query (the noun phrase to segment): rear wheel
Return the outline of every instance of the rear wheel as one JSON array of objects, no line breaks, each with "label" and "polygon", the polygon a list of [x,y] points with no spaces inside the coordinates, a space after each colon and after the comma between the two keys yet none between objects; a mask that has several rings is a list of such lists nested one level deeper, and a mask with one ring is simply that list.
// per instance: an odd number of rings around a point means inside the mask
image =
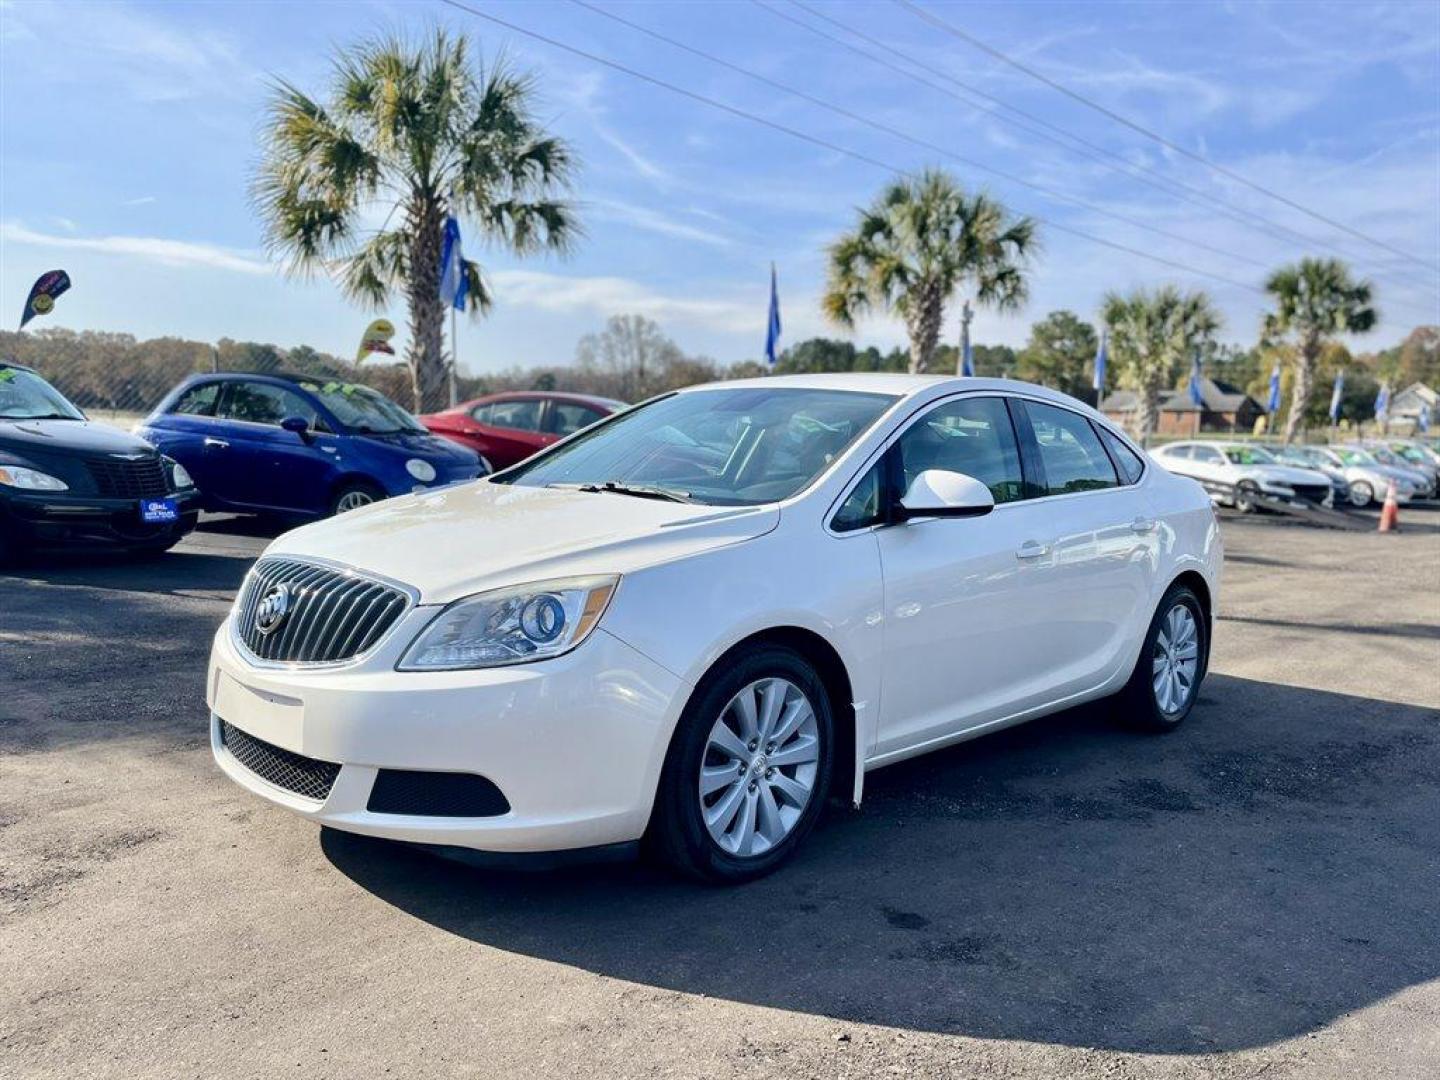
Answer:
[{"label": "rear wheel", "polygon": [[1135,669],[1121,697],[1125,708],[1124,718],[1132,726],[1145,730],[1161,732],[1173,730],[1188,716],[1194,705],[1208,665],[1208,641],[1204,611],[1197,595],[1188,586],[1176,584],[1166,593],[1149,625]]},{"label": "rear wheel", "polygon": [[373,484],[365,481],[352,481],[343,485],[336,491],[331,504],[331,516],[351,511],[384,499],[386,494]]},{"label": "rear wheel", "polygon": [[1368,482],[1361,480],[1350,484],[1348,493],[1349,503],[1358,508],[1364,508],[1370,506],[1374,500],[1374,490]]},{"label": "rear wheel", "polygon": [[834,721],[829,696],[817,672],[802,655],[785,646],[759,645],[727,658],[722,669],[713,670],[692,697],[680,719],[661,778],[646,845],[675,871],[715,883],[739,883],[768,873],[787,858],[815,825],[829,790],[834,742]]}]

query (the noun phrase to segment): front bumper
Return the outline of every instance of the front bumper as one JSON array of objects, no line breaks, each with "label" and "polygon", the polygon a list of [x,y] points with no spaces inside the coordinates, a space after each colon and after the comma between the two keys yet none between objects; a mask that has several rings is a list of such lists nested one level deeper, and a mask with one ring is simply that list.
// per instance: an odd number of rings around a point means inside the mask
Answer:
[{"label": "front bumper", "polygon": [[[250,662],[234,643],[228,619],[215,637],[207,683],[212,750],[220,769],[245,788],[324,826],[403,841],[504,853],[561,851],[634,841],[645,831],[670,736],[690,689],[687,684],[600,628],[572,653],[544,662],[478,671],[399,673],[393,668],[403,650],[438,608],[413,608],[373,652],[360,663],[334,667],[262,667]],[[494,782],[510,806],[504,813],[485,817],[453,817],[375,812],[367,808],[379,769],[475,774]],[[246,734],[294,754],[340,766],[324,799],[308,798],[270,782],[240,762],[222,742],[221,719]]]},{"label": "front bumper", "polygon": [[192,490],[166,496],[175,500],[181,516],[173,523],[146,524],[139,517],[139,500],[53,493],[6,491],[0,498],[0,529],[23,546],[41,551],[85,547],[142,548],[172,542],[194,530],[197,524],[200,501],[198,491]]}]

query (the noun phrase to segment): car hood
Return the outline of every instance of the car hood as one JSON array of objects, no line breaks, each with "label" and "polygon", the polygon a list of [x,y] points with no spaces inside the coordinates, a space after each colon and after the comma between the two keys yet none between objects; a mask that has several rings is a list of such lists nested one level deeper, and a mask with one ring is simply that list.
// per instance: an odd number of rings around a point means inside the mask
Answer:
[{"label": "car hood", "polygon": [[107,455],[152,455],[156,452],[151,444],[136,436],[112,426],[85,421],[61,420],[0,420],[0,451],[10,451],[22,455],[32,452],[48,455],[58,454]]},{"label": "car hood", "polygon": [[1252,465],[1241,467],[1242,473],[1259,480],[1287,485],[1327,485],[1331,482],[1324,473],[1310,469],[1281,465]]},{"label": "car hood", "polygon": [[404,432],[391,434],[365,434],[358,436],[368,441],[413,455],[436,464],[444,462],[475,464],[479,458],[474,452],[451,441],[427,432]]},{"label": "car hood", "polygon": [[516,486],[480,481],[388,500],[286,533],[267,548],[267,554],[322,559],[369,571],[415,587],[424,603],[441,604],[491,588],[577,574],[624,573],[753,538],[774,529],[780,517],[777,507],[713,507],[675,503],[614,494]]}]

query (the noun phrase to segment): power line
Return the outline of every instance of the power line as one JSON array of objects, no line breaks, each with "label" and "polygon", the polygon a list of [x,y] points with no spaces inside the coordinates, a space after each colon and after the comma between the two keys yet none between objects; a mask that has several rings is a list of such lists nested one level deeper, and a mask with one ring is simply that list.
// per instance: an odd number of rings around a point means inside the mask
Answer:
[{"label": "power line", "polygon": [[1076,205],[1101,215],[1179,243],[1193,246],[1215,254],[1267,270],[1269,265],[1251,257],[1213,246],[1107,209],[1083,199],[1045,186],[954,152],[945,147],[928,141],[711,54],[606,10],[586,0],[570,0],[573,4],[666,44],[838,115],[946,157],[971,168],[986,172],[1005,180],[1031,189],[1047,197]]},{"label": "power line", "polygon": [[[455,0],[438,0],[446,5],[535,40],[736,117],[747,120],[829,151],[892,173],[907,173],[909,169],[874,157],[707,96],[549,36]],[[1265,296],[1265,290],[1255,285],[1185,264],[1085,232],[1036,215],[1030,215],[1048,228],[1174,269],[1219,281],[1228,285]]]},{"label": "power line", "polygon": [[[1319,241],[1268,220],[1258,214],[1233,205],[1204,190],[1165,175],[1154,168],[1125,160],[1122,156],[928,64],[798,0],[789,0],[790,4],[819,19],[963,90],[963,94],[934,82],[776,8],[765,0],[750,0],[774,16],[863,57],[888,70],[970,106],[1070,152],[1078,154],[1162,192],[1199,206],[1202,199],[1207,210],[1215,210],[1246,227],[1259,229],[1280,240],[1312,246],[1328,246]],[[983,100],[974,101],[967,94]]]},{"label": "power line", "polygon": [[1315,211],[1284,195],[1261,185],[1232,170],[1178,144],[1158,133],[1091,99],[1007,55],[909,0],[892,0],[926,22],[959,39],[1118,123],[1230,179],[1321,222],[1427,269],[1440,272],[1440,265],[1430,262]]}]

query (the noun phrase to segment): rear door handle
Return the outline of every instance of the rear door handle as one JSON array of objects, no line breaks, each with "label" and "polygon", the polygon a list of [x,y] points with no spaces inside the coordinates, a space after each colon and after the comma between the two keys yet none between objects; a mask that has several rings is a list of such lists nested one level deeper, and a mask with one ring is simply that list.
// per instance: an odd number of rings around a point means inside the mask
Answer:
[{"label": "rear door handle", "polygon": [[1049,545],[1032,540],[1024,543],[1016,550],[1016,558],[1023,560],[1038,558],[1048,554],[1050,550]]},{"label": "rear door handle", "polygon": [[1156,526],[1156,520],[1142,517],[1136,517],[1130,524],[1130,529],[1136,533],[1142,534],[1152,531]]},{"label": "rear door handle", "polygon": [[204,446],[209,447],[228,448],[230,444],[225,440],[212,437],[206,437],[203,441]]}]

